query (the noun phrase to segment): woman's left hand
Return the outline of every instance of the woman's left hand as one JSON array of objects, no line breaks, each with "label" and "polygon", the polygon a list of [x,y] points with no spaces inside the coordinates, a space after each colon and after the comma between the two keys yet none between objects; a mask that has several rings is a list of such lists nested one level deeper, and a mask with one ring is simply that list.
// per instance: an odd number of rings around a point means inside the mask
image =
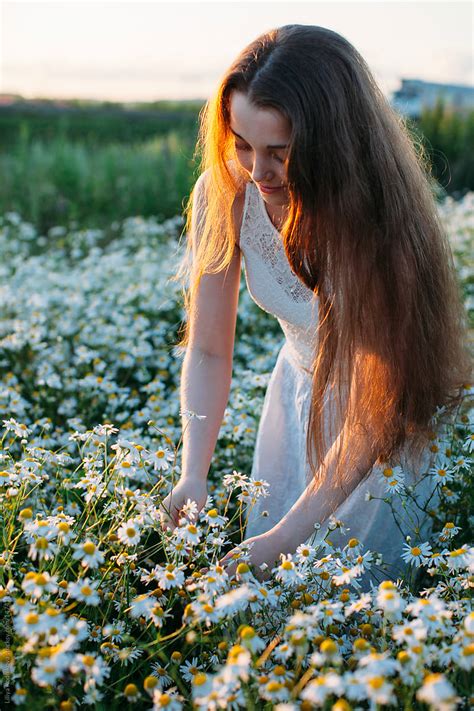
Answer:
[{"label": "woman's left hand", "polygon": [[[267,580],[271,578],[271,570],[279,561],[279,555],[286,552],[282,543],[280,536],[271,530],[265,533],[245,539],[242,543],[253,544],[249,554],[249,560],[247,562],[255,567],[254,575],[261,581]],[[223,566],[230,577],[235,575],[237,567],[240,562],[244,562],[242,558],[234,559],[231,557],[239,550],[235,548],[230,551],[219,561],[219,565]],[[264,571],[260,570],[260,566],[265,563],[269,566]]]}]

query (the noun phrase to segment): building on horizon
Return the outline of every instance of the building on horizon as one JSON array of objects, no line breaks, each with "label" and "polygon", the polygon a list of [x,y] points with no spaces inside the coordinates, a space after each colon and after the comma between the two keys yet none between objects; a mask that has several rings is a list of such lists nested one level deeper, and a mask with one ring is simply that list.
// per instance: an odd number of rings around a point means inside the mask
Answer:
[{"label": "building on horizon", "polygon": [[418,118],[424,108],[434,108],[439,99],[443,100],[450,108],[461,113],[467,112],[474,109],[474,88],[468,85],[436,83],[417,79],[401,79],[402,87],[392,93],[391,102],[392,106],[402,113],[412,118]]}]

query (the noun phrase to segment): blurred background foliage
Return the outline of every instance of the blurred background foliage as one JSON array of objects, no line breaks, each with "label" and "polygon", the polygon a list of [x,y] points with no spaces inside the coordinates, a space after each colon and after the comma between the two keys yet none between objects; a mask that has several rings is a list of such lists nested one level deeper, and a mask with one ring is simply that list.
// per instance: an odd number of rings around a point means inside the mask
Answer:
[{"label": "blurred background foliage", "polygon": [[[0,106],[0,214],[9,211],[19,212],[23,219],[33,223],[41,235],[56,225],[79,229],[89,227],[105,228],[113,222],[134,215],[164,219],[180,215],[199,172],[199,158],[194,156],[200,111],[205,102],[193,101],[163,101],[146,104],[122,104],[77,101],[59,102],[51,100],[22,101]],[[449,194],[457,200],[474,187],[474,111],[463,114],[456,113],[440,99],[433,109],[425,109],[418,119],[407,119],[407,126],[431,163],[433,176],[439,185],[439,197]]]}]

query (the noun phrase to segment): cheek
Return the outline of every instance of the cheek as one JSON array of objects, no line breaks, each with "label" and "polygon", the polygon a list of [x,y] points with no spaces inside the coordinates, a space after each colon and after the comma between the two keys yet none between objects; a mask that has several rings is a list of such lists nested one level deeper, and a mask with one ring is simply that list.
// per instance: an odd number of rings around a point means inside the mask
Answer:
[{"label": "cheek", "polygon": [[252,172],[252,162],[251,158],[249,154],[242,151],[237,151],[235,155],[236,155],[237,160],[243,168],[247,170],[248,172]]}]

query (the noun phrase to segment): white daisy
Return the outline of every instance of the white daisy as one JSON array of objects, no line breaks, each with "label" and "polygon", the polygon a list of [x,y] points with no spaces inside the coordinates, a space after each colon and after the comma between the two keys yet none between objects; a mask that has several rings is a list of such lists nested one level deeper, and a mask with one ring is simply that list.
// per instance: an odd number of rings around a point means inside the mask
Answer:
[{"label": "white daisy", "polygon": [[455,475],[455,471],[451,468],[445,465],[446,466],[436,466],[430,469],[429,472],[433,477],[434,481],[438,483],[445,483],[454,479]]},{"label": "white daisy", "polygon": [[188,660],[183,664],[179,666],[179,670],[186,682],[191,682],[194,677],[199,671],[203,671],[203,666],[199,662],[198,657],[193,657],[191,661]]},{"label": "white daisy", "polygon": [[184,701],[183,697],[179,694],[176,687],[172,687],[165,692],[160,689],[155,689],[153,693],[153,711],[158,711],[164,708],[168,711],[180,711],[183,709],[183,705],[182,701]]},{"label": "white daisy", "polygon": [[400,619],[406,604],[405,600],[402,598],[393,582],[388,580],[380,582],[377,595],[377,606],[382,609],[386,618],[390,620]]},{"label": "white daisy", "polygon": [[418,566],[423,565],[429,562],[432,553],[431,544],[424,542],[412,547],[409,543],[404,543],[402,557],[405,561],[412,565]]},{"label": "white daisy", "polygon": [[71,545],[75,550],[73,555],[73,559],[81,561],[81,565],[84,567],[96,568],[100,564],[104,562],[104,554],[99,549],[97,545],[92,540],[86,540],[85,542]]},{"label": "white daisy", "polygon": [[130,519],[120,526],[117,532],[117,535],[121,543],[128,546],[132,546],[136,545],[140,540],[141,534],[140,527],[135,519]]},{"label": "white daisy", "polygon": [[153,576],[159,587],[163,590],[174,588],[180,588],[183,586],[185,577],[183,570],[171,562],[164,567],[157,565],[153,571]]},{"label": "white daisy", "polygon": [[442,673],[431,673],[424,677],[422,687],[417,690],[416,695],[418,700],[424,702],[437,711],[454,711],[457,707],[458,703],[461,702],[461,698],[456,695],[455,690],[451,684]]},{"label": "white daisy", "polygon": [[55,662],[54,658],[37,658],[35,666],[31,670],[31,676],[34,682],[39,686],[43,687],[56,685],[56,683],[64,673],[64,668],[63,668]]},{"label": "white daisy", "polygon": [[183,541],[191,545],[199,543],[201,536],[201,531],[192,523],[186,523],[185,525],[181,525],[174,529],[175,536],[178,540]]},{"label": "white daisy", "polygon": [[300,698],[309,703],[318,706],[323,706],[328,696],[332,695],[341,696],[344,692],[345,686],[341,677],[337,674],[333,672],[329,672],[326,674],[321,674],[317,677],[309,682],[300,693]]},{"label": "white daisy", "polygon": [[450,540],[455,537],[460,530],[460,527],[455,526],[453,522],[447,522],[444,526],[441,532],[438,533],[438,539],[442,544],[448,540]]},{"label": "white daisy", "polygon": [[128,610],[131,616],[134,618],[144,617],[149,618],[151,611],[156,603],[156,599],[149,594],[140,594],[131,600],[131,604]]},{"label": "white daisy", "polygon": [[28,435],[31,434],[31,430],[23,423],[19,423],[15,420],[12,417],[7,420],[3,420],[4,429],[7,431],[12,431],[18,437],[23,438]]},{"label": "white daisy", "polygon": [[363,569],[361,565],[356,565],[349,568],[344,566],[343,566],[337,574],[333,575],[332,579],[333,583],[337,586],[343,585],[347,585],[352,583],[357,585],[357,578],[361,576]]},{"label": "white daisy", "polygon": [[218,514],[218,510],[216,508],[212,508],[206,512],[203,516],[203,520],[211,527],[222,526],[229,520],[228,517],[222,516]]},{"label": "white daisy", "polygon": [[365,688],[367,696],[370,700],[376,704],[382,705],[395,704],[396,700],[393,691],[393,687],[383,676],[376,674],[372,675],[363,676],[363,681],[365,684]]},{"label": "white daisy", "polygon": [[303,543],[298,546],[295,553],[295,557],[298,562],[303,564],[307,564],[311,563],[314,559],[316,554],[316,550],[314,546]]},{"label": "white daisy", "polygon": [[121,642],[126,629],[124,622],[120,620],[117,620],[112,623],[104,626],[102,630],[102,633],[105,638],[111,637],[110,638],[112,642]]},{"label": "white daisy", "polygon": [[93,582],[88,577],[83,579],[80,579],[76,582],[70,582],[68,585],[68,592],[70,596],[82,602],[85,602],[89,605],[98,606],[100,602],[100,598],[97,590],[98,588],[98,583]]},{"label": "white daisy", "polygon": [[281,563],[277,567],[277,571],[275,574],[276,579],[285,585],[289,585],[293,586],[296,585],[302,581],[304,576],[298,571],[296,566],[292,559],[292,554],[280,554]]},{"label": "white daisy", "polygon": [[47,561],[53,559],[57,553],[58,547],[56,543],[44,536],[41,536],[34,539],[29,548],[28,555],[33,561],[39,560],[40,561],[44,560]]},{"label": "white daisy", "polygon": [[445,557],[445,562],[451,570],[463,569],[461,568],[467,567],[469,559],[472,555],[466,543],[462,547],[451,551],[443,550],[442,553]]},{"label": "white daisy", "polygon": [[83,654],[77,653],[70,665],[70,669],[73,674],[75,674],[82,671],[98,685],[102,684],[105,679],[110,675],[110,669],[103,659],[102,657],[91,654]]},{"label": "white daisy", "polygon": [[22,588],[26,594],[35,600],[39,599],[42,595],[49,593],[54,593],[58,590],[57,583],[57,576],[50,576],[49,572],[37,573],[30,570],[25,576],[22,582]]},{"label": "white daisy", "polygon": [[164,447],[159,447],[155,452],[151,452],[146,455],[146,462],[152,464],[153,470],[158,471],[167,471],[170,467],[170,463],[174,460],[175,456],[172,451]]},{"label": "white daisy", "polygon": [[387,466],[387,467],[380,468],[380,477],[384,484],[387,492],[390,493],[399,492],[403,490],[405,486],[405,476],[401,467],[397,466],[391,467]]},{"label": "white daisy", "polygon": [[427,636],[427,631],[426,627],[421,619],[416,619],[399,625],[394,625],[391,632],[392,638],[400,644],[405,642],[410,643],[421,640],[425,640]]}]

